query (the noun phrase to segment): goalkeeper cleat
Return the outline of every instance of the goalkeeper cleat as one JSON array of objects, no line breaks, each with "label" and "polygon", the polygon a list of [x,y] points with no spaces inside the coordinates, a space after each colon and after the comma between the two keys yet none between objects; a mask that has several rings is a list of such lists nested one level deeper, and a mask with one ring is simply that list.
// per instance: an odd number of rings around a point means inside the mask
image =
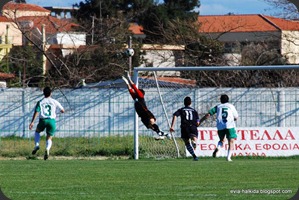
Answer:
[{"label": "goalkeeper cleat", "polygon": [[163,131],[161,131],[157,134],[160,136],[164,136],[165,135]]},{"label": "goalkeeper cleat", "polygon": [[171,135],[167,133],[165,133],[162,131],[161,130],[158,134],[160,135],[158,136],[163,136],[164,137],[163,140],[166,136],[166,138],[171,139]]},{"label": "goalkeeper cleat", "polygon": [[198,161],[200,159],[198,157],[194,157],[193,159],[194,161]]},{"label": "goalkeeper cleat", "polygon": [[160,136],[160,135],[156,137],[153,138],[156,140],[164,140],[165,136]]},{"label": "goalkeeper cleat", "polygon": [[32,154],[33,155],[37,154],[36,153],[40,148],[41,147],[37,146],[33,149]]},{"label": "goalkeeper cleat", "polygon": [[49,150],[46,150],[44,156],[44,160],[47,160],[49,156]]},{"label": "goalkeeper cleat", "polygon": [[128,80],[132,81],[131,78],[130,74],[127,70],[126,73],[126,75]]},{"label": "goalkeeper cleat", "polygon": [[127,84],[129,84],[128,80],[123,76],[122,77],[123,81]]},{"label": "goalkeeper cleat", "polygon": [[165,134],[165,136],[169,139],[171,139],[171,134],[167,134],[169,133]]},{"label": "goalkeeper cleat", "polygon": [[213,153],[212,155],[215,159],[217,155],[218,150],[219,152],[218,148],[216,148]]}]

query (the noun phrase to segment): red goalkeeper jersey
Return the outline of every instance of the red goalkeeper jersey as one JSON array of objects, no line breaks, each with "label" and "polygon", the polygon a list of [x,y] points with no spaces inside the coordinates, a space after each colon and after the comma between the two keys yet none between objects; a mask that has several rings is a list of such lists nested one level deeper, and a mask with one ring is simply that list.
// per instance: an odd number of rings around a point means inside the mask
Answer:
[{"label": "red goalkeeper jersey", "polygon": [[130,94],[135,102],[134,107],[135,105],[135,109],[139,117],[143,118],[141,119],[150,118],[155,118],[153,114],[149,111],[146,105],[146,104],[143,93],[137,88],[135,84],[134,85],[133,83],[132,88],[134,88],[129,90]]}]

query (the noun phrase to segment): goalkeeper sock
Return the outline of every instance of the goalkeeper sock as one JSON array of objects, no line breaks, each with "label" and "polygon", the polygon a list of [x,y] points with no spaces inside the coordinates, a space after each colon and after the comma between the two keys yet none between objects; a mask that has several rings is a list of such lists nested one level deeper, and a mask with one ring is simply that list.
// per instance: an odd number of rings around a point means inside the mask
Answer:
[{"label": "goalkeeper sock", "polygon": [[153,124],[152,127],[153,132],[154,131],[159,135],[160,135],[160,131],[161,132],[157,124]]},{"label": "goalkeeper sock", "polygon": [[35,138],[34,139],[36,148],[38,145],[39,147],[40,137],[40,133],[36,132],[35,133]]}]

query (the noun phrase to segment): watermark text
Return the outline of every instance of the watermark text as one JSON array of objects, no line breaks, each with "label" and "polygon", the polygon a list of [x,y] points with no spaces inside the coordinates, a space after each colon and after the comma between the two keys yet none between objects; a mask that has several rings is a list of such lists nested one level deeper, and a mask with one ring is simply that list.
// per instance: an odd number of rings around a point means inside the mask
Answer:
[{"label": "watermark text", "polygon": [[229,191],[231,192],[229,193],[234,194],[265,194],[269,195],[282,194],[291,194],[292,192],[292,190],[288,189],[233,189]]}]

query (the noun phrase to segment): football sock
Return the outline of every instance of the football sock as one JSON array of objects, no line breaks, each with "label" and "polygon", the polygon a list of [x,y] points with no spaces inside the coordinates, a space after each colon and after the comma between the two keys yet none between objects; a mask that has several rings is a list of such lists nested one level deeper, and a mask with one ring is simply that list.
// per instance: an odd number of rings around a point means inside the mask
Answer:
[{"label": "football sock", "polygon": [[186,147],[189,152],[193,157],[194,158],[196,158],[196,156],[192,147],[190,143],[188,143],[187,142]]},{"label": "football sock", "polygon": [[231,158],[231,154],[232,154],[231,150],[228,150],[227,157],[227,159],[230,159]]},{"label": "football sock", "polygon": [[40,137],[40,133],[35,132],[35,138],[34,139],[36,148],[38,145],[39,147]]},{"label": "football sock", "polygon": [[50,150],[50,149],[52,145],[52,140],[47,140],[46,143],[46,150]]},{"label": "football sock", "polygon": [[218,150],[220,147],[223,147],[223,144],[220,140],[217,145]]},{"label": "football sock", "polygon": [[153,130],[159,135],[160,135],[159,132],[160,134],[160,130],[157,124],[153,124],[152,127]]},{"label": "football sock", "polygon": [[192,144],[194,151],[196,148],[196,141],[192,140],[191,139],[191,144]]}]

